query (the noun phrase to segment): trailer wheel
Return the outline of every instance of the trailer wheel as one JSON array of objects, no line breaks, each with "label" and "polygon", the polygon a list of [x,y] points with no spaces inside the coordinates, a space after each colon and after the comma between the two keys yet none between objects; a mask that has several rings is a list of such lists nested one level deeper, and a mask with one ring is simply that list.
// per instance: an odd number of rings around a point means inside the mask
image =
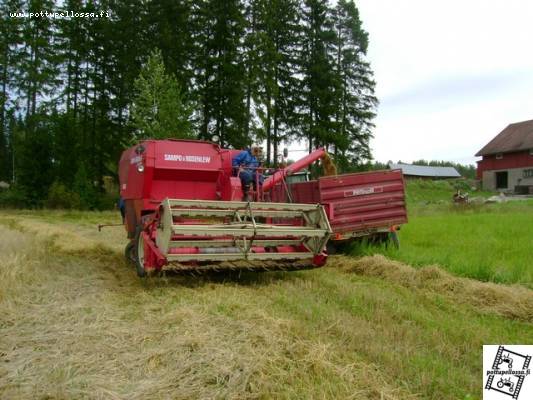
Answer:
[{"label": "trailer wheel", "polygon": [[389,241],[393,244],[394,248],[399,249],[400,245],[400,242],[398,234],[396,231],[394,231],[389,233]]},{"label": "trailer wheel", "polygon": [[326,250],[328,255],[333,255],[337,254],[338,250],[338,245],[330,240],[327,244],[326,246]]},{"label": "trailer wheel", "polygon": [[128,263],[132,264],[136,264],[136,260],[135,249],[136,251],[135,241],[129,241],[125,248],[125,257]]},{"label": "trailer wheel", "polygon": [[134,243],[135,253],[135,265],[138,276],[142,278],[148,276],[144,267],[144,241],[142,233],[143,231],[141,226],[137,226]]}]

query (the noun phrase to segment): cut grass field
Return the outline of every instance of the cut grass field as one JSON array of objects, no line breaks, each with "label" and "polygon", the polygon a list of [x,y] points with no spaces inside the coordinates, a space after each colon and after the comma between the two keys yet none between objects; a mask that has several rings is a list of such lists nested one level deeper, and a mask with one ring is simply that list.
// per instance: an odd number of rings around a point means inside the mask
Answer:
[{"label": "cut grass field", "polygon": [[462,193],[468,193],[471,198],[478,197],[483,199],[494,195],[494,193],[476,189],[474,181],[461,179],[440,180],[416,179],[406,178],[406,196],[408,204],[412,209],[422,205],[435,204],[448,204],[451,200],[453,195],[458,188]]},{"label": "cut grass field", "polygon": [[[365,246],[356,246],[352,254],[374,254],[379,253],[414,266],[437,265],[457,275],[488,281],[503,283],[519,283],[533,288],[533,200],[523,201],[511,201],[500,204],[451,205],[451,197],[453,193],[453,183],[424,181],[408,181],[409,223],[402,227],[400,234],[401,245],[399,250],[392,248],[380,248]],[[429,204],[414,200],[422,198],[432,199]]]},{"label": "cut grass field", "polygon": [[481,350],[484,343],[533,343],[533,291],[524,287],[487,283],[456,277],[434,267],[416,269],[377,255],[358,259],[344,256],[331,257],[324,269],[284,273],[253,273],[194,276],[169,275],[141,281],[123,260],[124,232],[120,227],[97,232],[97,222],[117,222],[116,213],[40,212],[4,212],[0,214],[0,298],[2,338],[0,342],[0,398],[96,399],[195,398],[236,399],[480,399],[482,386]]}]

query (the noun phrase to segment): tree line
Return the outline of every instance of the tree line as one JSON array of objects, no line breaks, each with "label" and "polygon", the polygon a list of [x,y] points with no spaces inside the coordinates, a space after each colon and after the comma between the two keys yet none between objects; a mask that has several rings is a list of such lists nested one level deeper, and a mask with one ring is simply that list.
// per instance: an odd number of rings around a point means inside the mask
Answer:
[{"label": "tree line", "polygon": [[[139,139],[150,137],[193,137],[209,140],[216,136],[223,146],[241,148],[254,142],[265,143],[266,163],[276,165],[282,144],[300,140],[310,149],[325,145],[342,168],[368,161],[371,157],[369,146],[377,103],[371,67],[366,59],[368,40],[355,3],[349,0],[340,0],[335,4],[322,0],[64,0],[1,0],[0,7],[0,181],[13,183],[12,201],[36,206],[50,196],[51,188],[63,196],[65,190],[77,193],[81,207],[98,208],[106,176],[116,177],[118,159],[122,150]],[[94,14],[95,18],[16,18],[9,14],[21,11],[37,13],[44,10],[50,12],[76,12]],[[146,106],[150,93],[159,99],[165,121],[155,125]],[[154,90],[154,81],[163,90]]]}]

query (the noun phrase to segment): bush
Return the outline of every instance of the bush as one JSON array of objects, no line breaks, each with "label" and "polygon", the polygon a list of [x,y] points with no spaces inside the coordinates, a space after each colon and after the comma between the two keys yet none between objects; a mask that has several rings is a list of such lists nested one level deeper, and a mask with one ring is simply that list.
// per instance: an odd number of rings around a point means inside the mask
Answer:
[{"label": "bush", "polygon": [[65,185],[56,181],[49,187],[47,197],[37,203],[32,203],[25,189],[19,186],[14,186],[5,190],[0,190],[0,208],[28,208],[43,207],[51,209],[82,210],[92,209],[93,210],[111,210],[115,208],[118,200],[118,196],[107,193],[99,193],[93,188],[87,191],[88,184],[84,189],[85,199],[82,199],[80,195],[76,191],[69,188]]},{"label": "bush", "polygon": [[472,180],[467,179],[464,179],[460,180],[454,180],[453,185],[456,190],[460,190],[464,192],[472,192],[474,187],[475,190],[475,182]]},{"label": "bush", "polygon": [[110,210],[114,209],[117,205],[118,201],[118,196],[112,195],[108,193],[102,193],[97,196],[96,207],[99,210]]},{"label": "bush", "polygon": [[94,210],[98,208],[97,200],[98,194],[96,189],[90,177],[84,164],[82,163],[78,169],[74,178],[74,184],[73,184],[75,192],[79,195],[80,201],[78,208],[82,210]]},{"label": "bush", "polygon": [[45,202],[45,207],[55,209],[79,209],[81,205],[80,198],[79,194],[68,190],[65,185],[55,182],[49,188],[47,200]]},{"label": "bush", "polygon": [[13,186],[6,190],[0,190],[0,207],[7,208],[29,208],[29,202],[27,194],[21,187]]}]

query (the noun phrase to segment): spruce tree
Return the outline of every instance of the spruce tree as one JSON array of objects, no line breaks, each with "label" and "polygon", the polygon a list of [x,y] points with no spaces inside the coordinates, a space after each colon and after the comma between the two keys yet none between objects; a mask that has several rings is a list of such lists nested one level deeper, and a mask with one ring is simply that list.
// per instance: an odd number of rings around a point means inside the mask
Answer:
[{"label": "spruce tree", "polygon": [[332,57],[331,50],[335,42],[335,34],[331,12],[327,0],[307,0],[302,3],[301,11],[303,26],[303,45],[300,53],[301,73],[299,106],[301,127],[308,141],[309,152],[319,146],[328,146],[337,140],[338,125],[335,119],[336,109],[335,94],[338,90],[339,82],[334,70],[334,61]]},{"label": "spruce tree", "polygon": [[191,99],[193,68],[192,61],[192,57],[194,49],[193,42],[193,29],[191,29],[193,2],[192,0],[161,0],[148,2],[146,16],[147,20],[146,29],[147,41],[160,50],[167,71],[175,76],[187,99]]},{"label": "spruce tree", "polygon": [[[63,81],[62,103],[68,112],[73,109],[73,116],[77,118],[81,86],[80,87],[81,64],[87,60],[86,52],[88,47],[85,44],[87,39],[86,25],[83,18],[69,18],[57,20],[58,30],[58,42],[60,50],[61,74]],[[72,10],[83,10],[83,5],[82,0],[67,0],[59,10],[65,12]]]},{"label": "spruce tree", "polygon": [[147,138],[186,138],[191,136],[190,121],[190,110],[183,100],[183,94],[175,77],[166,73],[161,53],[158,49],[151,54],[151,55],[134,84],[136,91],[131,110],[131,123],[135,130],[136,139]]},{"label": "spruce tree", "polygon": [[370,66],[365,57],[368,44],[368,34],[363,30],[358,11],[353,1],[347,0],[339,0],[335,9],[334,18],[336,41],[333,51],[336,61],[335,71],[340,84],[337,92],[336,113],[335,118],[339,131],[339,140],[335,141],[335,151],[341,163],[358,163],[371,159],[369,141],[372,136],[371,131],[373,127],[372,120],[375,115],[377,100],[374,94],[374,83]]},{"label": "spruce tree", "polygon": [[8,0],[0,3],[0,116],[0,181],[9,181],[12,176],[12,156],[11,141],[9,136],[8,121],[9,114],[14,111],[17,104],[16,99],[12,94],[16,90],[17,80],[17,70],[20,62],[21,56],[20,44],[22,43],[22,27],[23,19],[19,18],[11,18],[8,13],[18,11],[22,9],[22,1],[18,0]]},{"label": "spruce tree", "polygon": [[245,25],[243,4],[237,0],[211,0],[196,2],[193,12],[193,22],[195,50],[194,60],[195,70],[195,88],[198,104],[197,117],[199,121],[199,133],[201,138],[210,139],[213,135],[217,135],[222,145],[240,147],[250,142],[250,138],[245,135],[246,115],[246,104],[245,100],[246,86],[246,75],[243,63],[243,48],[242,44]]},{"label": "spruce tree", "polygon": [[[310,150],[318,146],[327,146],[345,165],[370,159],[369,142],[376,105],[372,72],[366,57],[368,39],[353,1],[340,0],[333,6],[326,0],[165,0],[158,1],[128,0],[4,0],[0,7],[0,180],[11,180],[13,159],[20,187],[33,192],[32,202],[37,202],[37,194],[45,195],[51,181],[63,186],[84,185],[98,197],[105,175],[116,175],[116,164],[122,150],[138,137],[197,137],[208,140],[217,134],[223,146],[241,148],[255,141],[265,141],[268,161],[275,164],[282,143],[307,138]],[[9,12],[24,10],[31,12],[56,10],[86,12],[110,11],[111,18],[9,18]],[[148,60],[153,48],[162,50]],[[42,158],[38,161],[32,159],[31,153]]]},{"label": "spruce tree", "polygon": [[262,136],[266,141],[266,148],[267,162],[277,163],[280,143],[284,141],[289,141],[295,133],[297,126],[297,121],[295,110],[298,91],[296,78],[297,72],[297,53],[300,48],[300,33],[298,10],[298,2],[294,0],[257,0],[256,40],[257,46],[256,57],[257,93],[256,97],[257,113],[263,124]]},{"label": "spruce tree", "polygon": [[[20,68],[20,82],[19,93],[25,100],[25,106],[26,118],[36,114],[39,106],[51,103],[56,90],[60,83],[58,76],[58,51],[55,38],[56,27],[54,18],[38,17],[24,18],[23,33],[23,48],[24,53]],[[28,5],[28,11],[36,13],[44,10],[51,11],[55,10],[54,2],[50,0],[31,0]]]},{"label": "spruce tree", "polygon": [[256,138],[258,132],[258,128],[256,122],[256,115],[253,108],[254,98],[256,96],[259,84],[259,78],[258,73],[260,62],[258,55],[259,46],[258,15],[258,8],[259,1],[255,0],[245,1],[245,28],[243,50],[243,60],[245,67],[245,113],[244,136],[251,138]]},{"label": "spruce tree", "polygon": [[47,196],[48,189],[54,179],[52,165],[53,159],[52,148],[49,133],[52,129],[46,117],[38,114],[26,118],[25,122],[19,121],[14,134],[16,137],[16,144],[14,148],[16,155],[16,175],[17,179],[16,183],[27,194],[28,200],[27,206],[39,206]]}]

